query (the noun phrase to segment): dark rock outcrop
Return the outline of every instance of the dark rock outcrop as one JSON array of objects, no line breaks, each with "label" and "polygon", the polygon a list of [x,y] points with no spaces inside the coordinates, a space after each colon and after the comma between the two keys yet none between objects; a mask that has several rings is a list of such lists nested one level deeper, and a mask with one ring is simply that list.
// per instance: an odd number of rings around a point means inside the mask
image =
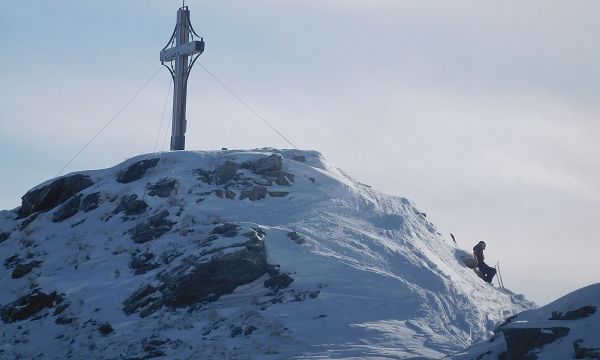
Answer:
[{"label": "dark rock outcrop", "polygon": [[40,261],[31,261],[33,262],[22,264],[17,264],[13,270],[12,275],[11,273],[11,278],[14,279],[20,278],[31,272],[34,269],[40,266],[43,263]]},{"label": "dark rock outcrop", "polygon": [[240,228],[238,225],[230,223],[225,223],[223,224],[215,227],[211,232],[211,234],[216,235],[220,235],[226,237],[233,237],[237,235],[238,235],[238,229]]},{"label": "dark rock outcrop", "polygon": [[587,348],[582,346],[583,340],[579,339],[575,341],[574,340],[573,344],[575,355],[575,359],[600,359],[600,348]]},{"label": "dark rock outcrop", "polygon": [[116,213],[124,212],[128,216],[139,215],[146,211],[148,205],[142,200],[138,200],[138,196],[136,194],[127,195],[122,197],[119,205],[114,209],[113,214],[118,214]]},{"label": "dark rock outcrop", "polygon": [[137,275],[143,274],[149,271],[158,268],[161,264],[160,260],[157,262],[154,254],[147,252],[133,256],[130,262],[130,268],[134,270],[134,274]]},{"label": "dark rock outcrop", "polygon": [[278,191],[270,191],[269,194],[272,197],[284,197],[288,195],[289,193],[290,192]]},{"label": "dark rock outcrop", "polygon": [[165,305],[173,307],[181,307],[209,301],[215,301],[221,296],[232,292],[237,287],[252,282],[267,272],[266,248],[262,239],[253,233],[242,250],[221,255],[215,255],[208,261],[197,259],[191,260],[174,269],[162,278],[165,285],[163,292],[163,298]]},{"label": "dark rock outcrop", "polygon": [[163,178],[155,184],[149,185],[147,189],[148,189],[148,196],[157,196],[163,198],[168,197],[175,188],[177,184],[177,180],[169,178]]},{"label": "dark rock outcrop", "polygon": [[120,172],[117,176],[117,181],[121,183],[129,183],[141,179],[144,175],[147,170],[157,165],[159,161],[159,158],[153,158],[139,161],[130,166],[127,170]]},{"label": "dark rock outcrop", "polygon": [[82,196],[81,194],[71,198],[62,205],[58,209],[53,215],[52,220],[54,222],[61,222],[71,217],[76,214],[79,210],[81,204]]},{"label": "dark rock outcrop", "polygon": [[88,212],[93,210],[99,207],[100,199],[100,194],[101,193],[98,192],[90,194],[87,195],[83,198],[81,207],[84,212]]},{"label": "dark rock outcrop", "polygon": [[150,217],[144,222],[139,224],[128,232],[131,236],[132,240],[137,243],[144,243],[159,238],[170,230],[176,223],[169,220],[166,218],[171,214],[166,210],[162,210],[162,211]]},{"label": "dark rock outcrop", "polygon": [[537,356],[531,351],[533,350],[555,341],[557,339],[566,336],[569,332],[569,328],[563,327],[552,327],[550,328],[510,328],[501,330],[503,331],[507,346],[507,353],[506,355],[508,359],[521,359],[530,360],[537,359]]},{"label": "dark rock outcrop", "polygon": [[0,243],[6,241],[9,237],[12,234],[9,232],[0,232]]},{"label": "dark rock outcrop", "polygon": [[263,186],[256,186],[250,190],[245,190],[241,191],[240,198],[240,200],[248,199],[252,201],[260,200],[265,198],[268,192],[267,188]]},{"label": "dark rock outcrop", "polygon": [[56,291],[49,294],[36,290],[32,293],[21,297],[15,301],[5,306],[0,309],[0,316],[5,323],[11,323],[27,319],[38,313],[45,308],[51,308],[63,301],[63,297],[56,292]]},{"label": "dark rock outcrop", "polygon": [[257,174],[261,174],[270,171],[282,170],[283,161],[283,157],[279,154],[273,154],[269,156],[255,161],[250,163],[250,167],[253,172]]},{"label": "dark rock outcrop", "polygon": [[291,231],[293,232],[288,232],[287,235],[290,239],[298,244],[305,244],[306,242],[305,238],[295,231]]},{"label": "dark rock outcrop", "polygon": [[115,331],[109,323],[105,323],[98,327],[98,331],[104,336],[106,336]]},{"label": "dark rock outcrop", "polygon": [[216,174],[216,185],[222,185],[234,179],[237,174],[237,170],[239,169],[239,164],[227,160],[224,164],[218,167],[215,172]]},{"label": "dark rock outcrop", "polygon": [[47,211],[61,204],[82,190],[94,185],[89,176],[76,174],[74,175],[60,178],[47,185],[28,192],[22,197],[22,204],[18,211],[19,218],[25,217],[39,211]]},{"label": "dark rock outcrop", "polygon": [[291,284],[294,280],[294,279],[289,276],[289,275],[285,273],[281,273],[276,275],[275,275],[264,281],[264,286],[271,289],[276,291],[285,288]]},{"label": "dark rock outcrop", "polygon": [[549,319],[550,320],[575,320],[585,318],[590,316],[596,312],[596,306],[586,305],[586,306],[570,311],[569,311],[564,314],[554,311]]}]

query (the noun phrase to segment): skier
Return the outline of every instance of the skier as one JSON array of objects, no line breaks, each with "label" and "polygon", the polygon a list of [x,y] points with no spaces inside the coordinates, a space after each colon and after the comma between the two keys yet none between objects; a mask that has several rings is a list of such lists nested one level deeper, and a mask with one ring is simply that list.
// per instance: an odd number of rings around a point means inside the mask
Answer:
[{"label": "skier", "polygon": [[478,262],[478,267],[483,277],[484,281],[491,283],[493,278],[496,273],[496,269],[491,267],[484,262],[484,256],[483,252],[486,248],[486,244],[484,241],[480,241],[478,244],[473,247],[473,253],[476,258]]}]

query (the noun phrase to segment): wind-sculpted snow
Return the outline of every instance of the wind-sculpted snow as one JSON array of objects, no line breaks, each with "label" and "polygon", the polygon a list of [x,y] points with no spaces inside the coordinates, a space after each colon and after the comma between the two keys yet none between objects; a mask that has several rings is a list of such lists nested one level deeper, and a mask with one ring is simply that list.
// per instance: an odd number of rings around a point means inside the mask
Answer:
[{"label": "wind-sculpted snow", "polygon": [[449,245],[408,199],[385,195],[355,181],[325,161],[319,153],[310,151],[262,149],[253,151],[177,152],[138,156],[112,168],[68,175],[60,179],[85,179],[85,185],[68,186],[72,181],[52,179],[30,191],[24,209],[0,212],[0,305],[2,341],[0,358],[96,359],[135,359],[159,357],[174,359],[404,358],[440,358],[490,336],[494,328],[507,317],[534,306],[522,297],[486,284],[458,260],[457,249]]}]

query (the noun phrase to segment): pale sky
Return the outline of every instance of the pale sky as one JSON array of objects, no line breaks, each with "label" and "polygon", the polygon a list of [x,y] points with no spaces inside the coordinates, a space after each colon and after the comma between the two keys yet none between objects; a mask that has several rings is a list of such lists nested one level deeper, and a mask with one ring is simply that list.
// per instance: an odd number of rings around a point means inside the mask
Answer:
[{"label": "pale sky", "polygon": [[[500,260],[505,286],[542,305],[577,288],[600,281],[598,226],[600,222],[600,21],[599,1],[385,1],[381,0],[227,1],[188,0],[194,29],[206,39],[206,51],[198,60],[244,99],[300,148],[317,150],[357,180],[389,194],[407,197],[447,236],[454,232],[462,248],[469,249],[481,239],[488,243],[486,255],[491,265]],[[180,1],[118,1],[32,0],[0,2],[0,165],[0,209],[13,209],[27,190],[54,176],[160,66],[158,54],[171,35]],[[189,80],[187,150],[231,148],[290,147],[196,65]],[[67,168],[66,172],[112,166],[132,156],[153,151],[170,80],[167,70],[161,71],[138,98]]]}]

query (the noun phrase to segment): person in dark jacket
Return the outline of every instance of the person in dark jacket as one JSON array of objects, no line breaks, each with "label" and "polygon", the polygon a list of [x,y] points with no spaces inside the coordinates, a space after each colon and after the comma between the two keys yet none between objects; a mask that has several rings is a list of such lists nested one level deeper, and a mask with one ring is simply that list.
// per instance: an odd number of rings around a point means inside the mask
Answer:
[{"label": "person in dark jacket", "polygon": [[487,265],[484,261],[484,256],[483,252],[486,248],[486,244],[484,241],[480,241],[478,244],[473,247],[473,253],[476,258],[478,262],[478,268],[483,276],[485,282],[491,283],[493,278],[496,273],[496,269]]}]

